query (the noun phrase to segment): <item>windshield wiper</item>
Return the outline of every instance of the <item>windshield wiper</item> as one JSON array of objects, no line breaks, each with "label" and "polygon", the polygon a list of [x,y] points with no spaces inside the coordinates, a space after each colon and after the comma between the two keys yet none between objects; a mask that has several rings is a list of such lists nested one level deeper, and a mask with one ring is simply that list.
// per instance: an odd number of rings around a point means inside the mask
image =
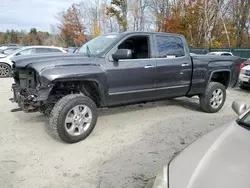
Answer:
[{"label": "windshield wiper", "polygon": [[86,45],[86,51],[89,58],[91,55],[91,53],[88,45]]}]

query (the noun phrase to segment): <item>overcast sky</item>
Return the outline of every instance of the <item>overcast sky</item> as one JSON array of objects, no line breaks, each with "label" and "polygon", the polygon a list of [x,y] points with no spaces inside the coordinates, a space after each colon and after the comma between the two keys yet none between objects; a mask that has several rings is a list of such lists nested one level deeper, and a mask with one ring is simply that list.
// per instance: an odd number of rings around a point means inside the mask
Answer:
[{"label": "overcast sky", "polygon": [[57,20],[56,21],[55,15],[59,12],[68,8],[71,4],[75,2],[79,2],[79,0],[0,0],[0,31],[5,31],[8,29],[22,30],[21,29],[28,31],[32,28],[36,28],[42,31],[51,31],[51,24],[56,24]]}]

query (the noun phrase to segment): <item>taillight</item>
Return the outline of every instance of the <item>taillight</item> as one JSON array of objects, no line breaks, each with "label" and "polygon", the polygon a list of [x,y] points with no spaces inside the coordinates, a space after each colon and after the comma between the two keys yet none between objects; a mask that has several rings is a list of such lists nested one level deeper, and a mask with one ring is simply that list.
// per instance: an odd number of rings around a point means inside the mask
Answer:
[{"label": "taillight", "polygon": [[243,67],[243,62],[241,62],[239,66],[239,70],[237,71],[241,72],[241,70]]}]

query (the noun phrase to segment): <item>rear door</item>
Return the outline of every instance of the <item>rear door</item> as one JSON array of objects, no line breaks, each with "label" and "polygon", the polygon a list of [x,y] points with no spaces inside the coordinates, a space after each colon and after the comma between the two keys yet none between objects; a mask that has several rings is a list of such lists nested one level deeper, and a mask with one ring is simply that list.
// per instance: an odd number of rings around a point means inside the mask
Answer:
[{"label": "rear door", "polygon": [[189,54],[188,49],[184,48],[187,46],[183,42],[182,36],[174,35],[167,35],[155,34],[155,40],[157,51],[157,59],[156,64],[157,62],[156,77],[156,95],[161,97],[176,96],[181,96],[186,95],[189,89],[192,76],[192,63],[191,58]]}]

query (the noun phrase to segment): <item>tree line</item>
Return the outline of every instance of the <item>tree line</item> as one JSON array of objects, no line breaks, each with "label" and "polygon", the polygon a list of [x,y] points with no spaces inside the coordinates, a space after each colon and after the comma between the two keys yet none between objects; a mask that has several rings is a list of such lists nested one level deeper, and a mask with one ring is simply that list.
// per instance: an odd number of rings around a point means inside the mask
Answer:
[{"label": "tree line", "polygon": [[73,4],[66,10],[58,13],[56,17],[59,23],[54,26],[55,34],[51,34],[39,31],[26,33],[13,31],[9,31],[4,34],[0,34],[0,43],[13,42],[28,44],[35,44],[54,43],[66,46],[80,46],[91,38],[104,33],[127,31],[153,31],[175,33],[183,34],[187,40],[190,47],[211,47],[215,48],[222,47],[250,47],[250,0],[110,0],[92,0]]},{"label": "tree line", "polygon": [[0,33],[0,44],[18,44],[27,46],[30,45],[44,45],[48,46],[52,45],[59,46],[65,46],[65,43],[62,37],[58,34],[51,34],[47,32],[39,31],[35,28],[31,28],[29,32],[24,31],[8,30],[4,33]]}]

